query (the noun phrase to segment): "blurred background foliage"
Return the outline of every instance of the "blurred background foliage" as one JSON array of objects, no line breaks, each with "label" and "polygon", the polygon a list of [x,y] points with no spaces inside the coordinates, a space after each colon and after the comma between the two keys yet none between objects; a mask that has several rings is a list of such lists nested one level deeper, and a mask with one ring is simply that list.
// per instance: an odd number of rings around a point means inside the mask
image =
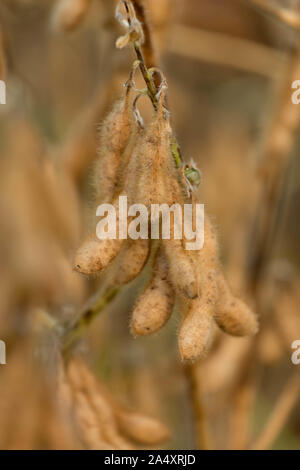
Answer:
[{"label": "blurred background foliage", "polygon": [[[0,105],[1,256],[0,277],[0,338],[7,342],[7,366],[0,366],[0,382],[7,385],[6,401],[1,397],[0,427],[4,427],[0,447],[55,448],[57,444],[42,438],[34,442],[7,440],[8,426],[4,417],[15,394],[21,413],[11,413],[9,419],[14,432],[36,419],[34,410],[22,421],[22,411],[27,405],[27,398],[36,385],[33,379],[29,388],[18,377],[18,369],[28,367],[25,357],[12,361],[13,354],[29,341],[46,366],[42,374],[51,374],[56,341],[45,331],[37,343],[36,334],[43,312],[63,322],[73,317],[101,283],[101,277],[87,280],[72,272],[72,256],[79,241],[86,231],[92,187],[90,181],[91,165],[96,154],[98,125],[114,100],[120,96],[134,57],[131,50],[115,50],[115,40],[121,32],[113,16],[116,2],[109,0],[94,0],[80,23],[71,31],[66,31],[55,21],[53,0],[0,0],[1,63],[0,74],[7,84],[7,105]],[[243,0],[150,0],[148,5],[159,62],[169,82],[169,101],[177,136],[186,159],[193,158],[202,172],[201,197],[219,232],[222,258],[231,284],[238,290],[245,291],[241,274],[244,256],[250,255],[255,240],[249,229],[249,222],[255,209],[260,177],[257,170],[264,151],[264,142],[278,105],[280,92],[291,62],[299,50],[299,31]],[[294,131],[280,199],[280,215],[269,271],[263,275],[273,282],[263,283],[263,300],[258,302],[264,311],[261,331],[253,349],[248,348],[249,339],[225,339],[220,332],[212,352],[197,373],[216,448],[243,448],[235,434],[244,430],[237,413],[232,423],[231,416],[238,407],[237,402],[250,400],[247,430],[251,444],[261,432],[295,368],[290,359],[292,340],[300,339],[299,282],[299,210],[300,198],[299,127],[297,123]],[[178,312],[161,332],[151,338],[132,339],[128,326],[130,309],[137,291],[143,284],[146,274],[126,288],[93,324],[79,349],[98,375],[122,403],[161,418],[172,430],[173,436],[165,448],[191,449],[196,447],[195,427],[189,387],[177,350],[176,332],[179,321]],[[300,409],[296,391],[292,412],[277,433],[272,448],[300,449]],[[254,361],[256,370],[253,384],[241,393],[243,371],[250,369]],[[271,1],[275,6],[287,8],[297,16],[298,1]],[[47,395],[49,391],[37,393],[36,402]],[[149,110],[144,104],[141,111],[146,115]],[[275,298],[271,309],[265,303]],[[5,371],[14,368],[13,378]],[[225,431],[231,429],[230,439]]]}]

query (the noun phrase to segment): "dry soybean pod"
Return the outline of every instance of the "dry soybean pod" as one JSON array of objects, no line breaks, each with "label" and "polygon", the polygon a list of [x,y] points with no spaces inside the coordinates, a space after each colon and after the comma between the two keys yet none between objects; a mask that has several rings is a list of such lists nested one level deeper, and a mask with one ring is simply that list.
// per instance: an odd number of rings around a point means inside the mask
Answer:
[{"label": "dry soybean pod", "polygon": [[99,200],[109,202],[112,200],[118,185],[119,170],[122,158],[122,154],[125,150],[133,130],[133,121],[131,111],[129,105],[129,99],[131,87],[130,81],[128,82],[125,97],[115,103],[112,110],[104,120],[100,128],[100,147],[98,153],[98,157],[95,162],[94,167],[94,184],[97,196]]},{"label": "dry soybean pod", "polygon": [[125,245],[122,249],[116,260],[115,267],[115,272],[113,275],[113,282],[118,285],[123,285],[128,283],[135,279],[139,275],[143,269],[148,259],[150,251],[150,244],[149,240],[139,239],[137,240],[128,240]]},{"label": "dry soybean pod", "polygon": [[75,358],[70,361],[68,365],[68,375],[75,389],[81,396],[86,398],[86,406],[90,408],[90,412],[93,414],[96,425],[98,425],[99,433],[107,444],[119,449],[131,449],[132,447],[129,442],[120,435],[117,428],[114,412],[111,405],[98,385],[98,381],[88,369],[84,362],[79,358]]},{"label": "dry soybean pod", "polygon": [[184,249],[182,240],[178,240],[171,237],[171,239],[162,241],[164,250],[170,267],[170,278],[175,290],[184,293],[188,298],[193,299],[197,297],[198,293],[198,285],[197,281],[198,277],[196,266],[192,255]]},{"label": "dry soybean pod", "polygon": [[179,349],[182,360],[187,360],[194,361],[202,357],[207,351],[211,342],[213,331],[213,317],[217,293],[217,290],[215,278],[210,273],[201,284],[201,296],[189,302],[189,308],[186,316],[180,328],[178,340]]},{"label": "dry soybean pod", "polygon": [[253,311],[240,299],[233,296],[221,270],[218,270],[217,277],[219,296],[215,313],[215,320],[220,328],[227,333],[236,336],[243,336],[256,334],[258,330],[258,323],[257,318]]},{"label": "dry soybean pod", "polygon": [[122,433],[138,443],[150,446],[160,444],[170,438],[170,431],[165,425],[158,420],[140,413],[128,411],[120,408],[116,410],[116,414],[118,425]]},{"label": "dry soybean pod", "polygon": [[148,286],[138,299],[133,311],[131,321],[131,330],[134,335],[148,335],[156,332],[167,322],[172,312],[174,304],[174,293],[168,279],[168,265],[166,260],[162,253],[159,251],[156,256],[152,277]]},{"label": "dry soybean pod", "polygon": [[148,209],[154,204],[171,204],[177,200],[174,196],[175,187],[178,187],[178,198],[180,201],[181,196],[175,165],[170,149],[170,130],[169,117],[163,105],[166,92],[166,85],[163,79],[160,90],[158,108],[151,122],[146,129],[143,137],[137,150],[140,154],[139,161],[139,178],[137,184],[136,200],[140,203],[145,204]]},{"label": "dry soybean pod", "polygon": [[206,353],[211,342],[213,330],[213,321],[218,292],[216,278],[217,247],[214,234],[209,219],[206,217],[204,225],[204,243],[203,248],[194,254],[197,265],[199,288],[200,286],[200,297],[190,302],[189,309],[187,314],[180,328],[178,341],[180,353],[183,360],[189,360],[194,361],[198,359]]},{"label": "dry soybean pod", "polygon": [[[94,274],[102,271],[107,268],[112,261],[119,253],[125,240],[124,239],[114,238],[99,239],[96,234],[88,236],[79,248],[76,253],[73,265],[75,270],[83,274]],[[117,197],[113,203],[113,207],[115,208],[116,218],[116,234],[118,238],[119,222],[118,216],[119,212],[119,201]]]}]

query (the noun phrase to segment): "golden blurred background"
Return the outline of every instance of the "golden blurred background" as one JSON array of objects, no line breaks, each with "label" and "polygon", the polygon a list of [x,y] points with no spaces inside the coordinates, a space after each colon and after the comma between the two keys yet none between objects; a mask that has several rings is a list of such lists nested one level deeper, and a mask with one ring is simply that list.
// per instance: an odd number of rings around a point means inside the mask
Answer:
[{"label": "golden blurred background", "polygon": [[[130,311],[137,293],[144,284],[147,272],[126,287],[89,327],[77,349],[107,392],[123,407],[154,417],[170,429],[170,439],[158,444],[140,440],[138,448],[196,449],[204,440],[209,448],[245,449],[250,448],[300,449],[300,365],[291,364],[292,342],[300,339],[299,217],[300,191],[299,139],[300,109],[291,103],[291,83],[300,77],[300,2],[296,0],[147,0],[157,62],[169,81],[168,97],[173,123],[183,154],[188,161],[192,157],[202,172],[200,196],[217,229],[224,268],[232,287],[246,297],[260,316],[260,333],[254,338],[234,338],[218,333],[208,356],[193,366],[182,364],[177,349],[178,311],[160,333],[148,338],[132,338],[128,327]],[[0,449],[91,448],[82,437],[74,436],[74,424],[61,405],[56,385],[61,379],[58,332],[75,319],[89,300],[101,288],[103,277],[84,278],[71,270],[74,251],[87,230],[92,192],[91,169],[97,153],[99,124],[116,98],[120,97],[134,58],[133,50],[117,50],[114,43],[122,31],[114,17],[117,2],[112,0],[0,0],[0,78],[5,80],[7,90],[6,105],[0,105],[1,256],[0,273],[0,337],[7,345],[7,365],[0,365]],[[114,439],[112,448],[128,448],[126,443]],[[141,111],[147,115],[149,106],[142,104]],[[103,437],[96,448],[106,448]],[[199,412],[205,425],[199,427]],[[209,432],[209,438],[201,437],[201,432]],[[117,408],[107,399],[107,407]],[[78,11],[72,14],[71,2]]]}]

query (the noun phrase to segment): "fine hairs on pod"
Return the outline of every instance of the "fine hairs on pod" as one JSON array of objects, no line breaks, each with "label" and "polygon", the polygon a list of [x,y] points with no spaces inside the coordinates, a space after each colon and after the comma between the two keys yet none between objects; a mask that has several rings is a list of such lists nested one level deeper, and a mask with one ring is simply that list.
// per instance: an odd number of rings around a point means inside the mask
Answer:
[{"label": "fine hairs on pod", "polygon": [[140,335],[145,336],[156,332],[167,322],[172,312],[174,305],[174,292],[172,287],[168,278],[168,267],[166,259],[162,252],[159,250],[156,255],[154,266],[151,279],[145,290],[138,299],[132,313],[131,322],[131,330],[134,335]]}]

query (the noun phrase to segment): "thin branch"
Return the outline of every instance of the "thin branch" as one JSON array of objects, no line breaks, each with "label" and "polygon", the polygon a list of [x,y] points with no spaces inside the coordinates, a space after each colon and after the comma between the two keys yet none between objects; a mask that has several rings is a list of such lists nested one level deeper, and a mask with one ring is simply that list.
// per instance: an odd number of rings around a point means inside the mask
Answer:
[{"label": "thin branch", "polygon": [[156,110],[158,106],[158,101],[156,97],[157,89],[151,76],[147,68],[142,51],[140,44],[136,42],[134,43],[134,47],[139,63],[139,67],[145,82],[147,86],[148,92],[148,94],[152,102],[154,109]]},{"label": "thin branch", "polygon": [[249,446],[249,442],[251,427],[251,419],[255,401],[257,384],[257,371],[256,340],[254,340],[246,354],[241,369],[241,374],[232,395],[232,409],[230,419],[230,426],[228,442],[228,448],[231,450],[244,450]]},{"label": "thin branch", "polygon": [[145,5],[145,0],[132,0],[132,3],[135,9],[138,20],[142,23],[144,34],[144,42],[142,46],[143,55],[145,59],[145,61],[147,68],[157,67],[157,59],[156,54],[154,48],[151,27],[147,12]]},{"label": "thin branch", "polygon": [[300,396],[300,376],[297,370],[288,381],[264,428],[261,433],[251,447],[254,450],[265,450],[270,448],[278,436],[285,425],[289,417],[292,410]]},{"label": "thin branch", "polygon": [[76,321],[64,333],[62,340],[62,350],[64,355],[67,355],[69,352],[75,345],[83,336],[91,323],[99,314],[103,312],[108,305],[116,298],[117,294],[121,291],[121,287],[117,286],[112,286],[107,288],[99,295],[93,298],[83,310]]},{"label": "thin branch", "polygon": [[[148,68],[142,51],[142,47],[139,41],[134,41],[134,49],[136,53],[139,63],[139,67],[142,75],[146,84],[148,90],[148,94],[155,110],[157,110],[158,106],[158,99],[157,95],[158,89],[156,84]],[[149,25],[147,25],[147,17],[144,8],[142,8],[143,2],[137,1],[123,0],[128,16],[128,21],[129,25],[131,24],[130,11],[129,5],[133,6],[132,7],[133,11],[135,11],[135,6],[138,6],[140,17],[142,17],[143,25],[143,31],[145,39],[145,43],[150,47],[152,47],[152,39],[147,38],[147,36],[151,35],[151,30]],[[178,143],[174,134],[172,134],[170,148],[177,168],[181,167],[183,163],[181,151]],[[188,175],[185,176],[188,178]]]},{"label": "thin branch", "polygon": [[264,152],[263,157],[259,166],[258,173],[261,179],[261,191],[256,206],[256,210],[252,224],[251,233],[254,234],[251,238],[251,246],[249,250],[249,268],[248,272],[249,278],[249,283],[253,292],[255,292],[258,286],[262,276],[269,262],[274,246],[279,225],[279,220],[280,202],[283,195],[286,171],[289,165],[291,151],[293,147],[295,138],[295,134],[300,124],[300,106],[292,103],[291,96],[291,84],[299,78],[300,68],[300,41],[297,50],[292,57],[287,71],[282,81],[277,107],[270,125],[264,138]]},{"label": "thin branch", "polygon": [[195,419],[196,432],[197,440],[197,445],[198,449],[203,450],[212,450],[213,448],[211,432],[209,425],[208,418],[204,402],[204,396],[202,392],[198,377],[196,371],[196,366],[193,364],[185,366],[185,373],[189,387],[190,391],[191,403],[192,403]]},{"label": "thin branch", "polygon": [[2,34],[1,26],[0,28],[0,79],[4,80],[6,73],[6,65],[5,60],[4,45],[3,32]]},{"label": "thin branch", "polygon": [[[300,66],[300,42],[297,50],[292,57],[288,68],[282,80],[280,93],[278,97],[277,108],[264,138],[264,149],[258,173],[261,179],[261,186],[259,195],[256,201],[253,218],[250,222],[250,244],[246,250],[248,261],[246,276],[248,287],[255,303],[257,311],[261,314],[264,306],[261,296],[262,288],[265,282],[264,275],[269,265],[278,235],[279,223],[282,216],[281,203],[285,188],[285,178],[295,137],[295,133],[300,123],[300,108],[292,103],[291,96],[291,85],[293,81],[299,78]],[[244,392],[242,387],[237,403],[236,411],[233,416],[233,420],[238,418],[240,413],[242,425],[238,423],[235,427],[239,442],[245,433],[242,443],[238,442],[238,447],[245,447],[247,438],[245,432],[248,422],[248,426],[253,408],[253,402],[255,394],[254,381],[258,371],[255,353],[250,357],[246,368],[254,368],[253,380],[249,374],[249,382]],[[256,339],[253,343],[254,353],[256,348]],[[244,430],[241,432],[241,425]]]}]

